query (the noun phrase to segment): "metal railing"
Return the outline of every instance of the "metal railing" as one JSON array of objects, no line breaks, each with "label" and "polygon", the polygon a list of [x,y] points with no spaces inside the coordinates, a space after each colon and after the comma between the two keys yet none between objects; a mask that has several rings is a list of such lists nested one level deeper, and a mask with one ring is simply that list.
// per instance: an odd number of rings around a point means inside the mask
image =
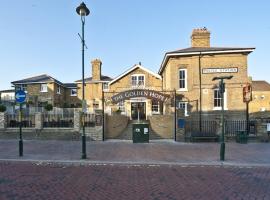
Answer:
[{"label": "metal railing", "polygon": [[[19,114],[8,114],[7,117],[7,127],[10,128],[16,128],[20,126]],[[29,115],[22,115],[22,127],[27,128],[31,128],[35,127],[35,115],[31,114]]]},{"label": "metal railing", "polygon": [[55,114],[48,114],[43,113],[43,128],[70,128],[74,127],[74,115]]},{"label": "metal railing", "polygon": [[205,120],[201,121],[201,132],[200,129],[200,123],[199,121],[195,121],[191,120],[192,121],[186,121],[185,127],[185,131],[188,133],[196,133],[200,132],[202,133],[206,133],[210,135],[216,135],[217,133],[217,122],[215,121],[211,121]]},{"label": "metal railing", "polygon": [[86,113],[85,116],[85,127],[95,127],[96,125],[96,115],[92,113]]}]

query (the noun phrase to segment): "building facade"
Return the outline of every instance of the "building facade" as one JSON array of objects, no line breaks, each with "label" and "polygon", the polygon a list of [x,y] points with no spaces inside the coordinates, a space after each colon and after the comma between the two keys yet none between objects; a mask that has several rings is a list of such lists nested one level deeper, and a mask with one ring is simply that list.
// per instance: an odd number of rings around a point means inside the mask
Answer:
[{"label": "building facade", "polygon": [[191,36],[191,47],[189,48],[168,52],[165,55],[158,73],[163,77],[163,89],[168,90],[176,89],[177,93],[182,95],[182,99],[178,103],[178,107],[185,109],[186,114],[194,112],[213,113],[217,110],[221,110],[221,96],[218,89],[218,81],[213,81],[213,77],[228,76],[233,76],[232,80],[225,80],[226,84],[226,88],[224,98],[225,102],[224,103],[225,110],[232,111],[244,111],[246,107],[243,101],[242,94],[244,85],[250,82],[247,69],[248,65],[248,56],[255,48],[241,48],[211,47],[210,44],[210,32],[205,28],[200,29],[194,29]]}]

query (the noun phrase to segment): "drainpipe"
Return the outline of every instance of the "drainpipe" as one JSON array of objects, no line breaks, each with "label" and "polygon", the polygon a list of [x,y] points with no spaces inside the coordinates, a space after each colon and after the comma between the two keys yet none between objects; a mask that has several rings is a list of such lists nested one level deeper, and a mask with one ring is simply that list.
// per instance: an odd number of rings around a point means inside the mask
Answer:
[{"label": "drainpipe", "polygon": [[202,93],[201,78],[201,58],[202,56],[200,51],[199,60],[199,129],[201,133],[202,129]]}]

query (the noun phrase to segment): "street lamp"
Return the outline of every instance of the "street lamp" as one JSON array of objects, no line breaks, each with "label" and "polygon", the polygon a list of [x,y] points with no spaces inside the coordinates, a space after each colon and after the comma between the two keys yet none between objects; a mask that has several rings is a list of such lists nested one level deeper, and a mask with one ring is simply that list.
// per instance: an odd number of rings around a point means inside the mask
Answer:
[{"label": "street lamp", "polygon": [[219,90],[221,97],[222,113],[221,112],[222,129],[221,141],[220,152],[220,160],[223,161],[224,161],[225,155],[225,148],[224,131],[225,133],[224,127],[225,129],[224,124],[224,98],[225,86],[224,79],[228,79],[228,80],[232,78],[234,76],[222,76],[220,77],[215,77],[211,80],[213,81],[218,80],[220,80],[219,85]]},{"label": "street lamp", "polygon": [[81,138],[82,136],[82,154],[81,158],[84,159],[86,159],[87,158],[86,153],[86,143],[85,126],[85,112],[86,106],[85,97],[85,93],[84,86],[85,88],[84,70],[84,51],[85,45],[84,34],[85,16],[88,16],[90,13],[89,9],[86,6],[84,2],[82,2],[76,9],[77,14],[81,16],[82,28],[82,35],[81,39],[82,45],[82,126],[83,132]]}]

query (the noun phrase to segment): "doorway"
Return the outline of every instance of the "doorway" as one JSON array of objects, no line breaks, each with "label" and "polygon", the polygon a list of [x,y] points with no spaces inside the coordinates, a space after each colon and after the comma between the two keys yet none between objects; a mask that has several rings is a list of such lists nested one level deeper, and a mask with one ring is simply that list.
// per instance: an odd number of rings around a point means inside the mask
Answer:
[{"label": "doorway", "polygon": [[132,120],[145,120],[146,118],[146,102],[132,102],[131,105],[131,116]]}]

